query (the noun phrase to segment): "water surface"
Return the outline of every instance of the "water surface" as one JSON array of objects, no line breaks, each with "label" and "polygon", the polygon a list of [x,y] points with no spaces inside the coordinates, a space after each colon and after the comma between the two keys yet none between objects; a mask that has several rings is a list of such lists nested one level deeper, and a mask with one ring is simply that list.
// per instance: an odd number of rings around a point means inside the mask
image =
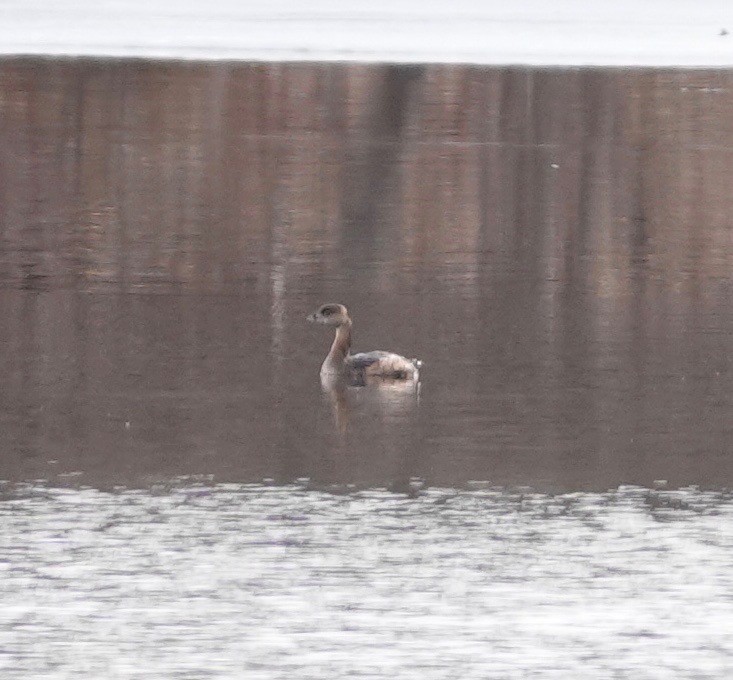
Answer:
[{"label": "water surface", "polygon": [[[188,64],[134,61],[5,60],[0,67],[0,520],[0,672],[7,680],[81,678],[461,678],[711,679],[731,677],[732,562],[733,312],[731,308],[733,109],[730,73],[280,64]],[[304,317],[326,301],[347,303],[354,318],[357,350],[391,349],[425,360],[420,393],[370,390],[322,393],[317,373],[331,338]]]},{"label": "water surface", "polygon": [[510,4],[483,2],[479,0],[455,0],[449,4],[416,0],[373,0],[367,4],[358,0],[311,0],[307,5],[293,0],[207,0],[119,0],[110,3],[93,0],[5,0],[0,6],[0,54],[78,55],[206,60],[233,59],[241,61],[361,61],[399,63],[445,63],[561,65],[732,66],[733,44],[727,36],[733,22],[731,7],[718,0],[647,0],[643,4],[630,0],[590,3],[579,0],[560,0],[549,5],[541,0],[516,0]]},{"label": "water surface", "polygon": [[306,486],[210,485],[183,482],[146,491],[102,491],[28,487],[6,490],[0,503],[0,647],[0,669],[7,680],[34,678],[300,678],[318,680],[325,677],[517,679],[536,678],[724,679],[733,671],[733,643],[728,631],[733,609],[733,504],[729,495],[689,490],[669,492],[626,487],[610,493],[551,495],[486,488],[463,491],[430,488],[414,498],[379,490],[336,495],[312,490]]},{"label": "water surface", "polygon": [[[78,472],[95,485],[140,485],[181,475],[206,474],[230,483],[309,478],[324,484],[402,485],[413,476],[444,487],[476,480],[548,490],[609,489],[625,483],[730,488],[733,401],[732,235],[733,105],[730,73],[719,71],[680,72],[283,64],[261,65],[110,61],[5,60],[2,65],[0,149],[0,372],[0,479],[47,479]],[[303,321],[307,313],[326,300],[347,303],[354,317],[356,350],[389,349],[425,360],[421,399],[363,392],[323,398],[316,374],[331,338]]]}]

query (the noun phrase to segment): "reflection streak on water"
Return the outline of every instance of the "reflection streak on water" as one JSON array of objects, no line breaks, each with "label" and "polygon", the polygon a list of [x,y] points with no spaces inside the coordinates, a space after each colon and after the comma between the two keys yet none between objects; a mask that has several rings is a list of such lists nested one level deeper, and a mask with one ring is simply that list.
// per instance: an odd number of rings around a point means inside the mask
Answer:
[{"label": "reflection streak on water", "polygon": [[0,612],[0,667],[6,680],[30,677],[66,678],[83,674],[108,677],[206,677],[317,678],[362,674],[366,677],[442,678],[459,670],[464,678],[576,677],[579,667],[586,678],[727,677],[733,652],[727,625],[732,614],[733,504],[729,495],[696,491],[651,491],[629,487],[603,494],[546,495],[489,488],[462,492],[434,489],[411,498],[380,491],[355,491],[344,496],[296,487],[193,485],[161,486],[150,492],[7,487],[0,505],[0,592],[4,604]]}]

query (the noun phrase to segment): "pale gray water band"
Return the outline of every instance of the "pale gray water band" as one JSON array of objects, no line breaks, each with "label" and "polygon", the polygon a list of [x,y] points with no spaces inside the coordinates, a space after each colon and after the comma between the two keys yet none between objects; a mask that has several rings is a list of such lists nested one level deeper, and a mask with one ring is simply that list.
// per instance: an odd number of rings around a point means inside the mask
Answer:
[{"label": "pale gray water band", "polygon": [[6,490],[0,508],[0,670],[5,680],[36,678],[231,678],[320,680],[325,677],[513,679],[546,678],[723,679],[733,671],[733,642],[729,631],[733,608],[733,503],[729,494],[625,488],[602,494],[540,495],[533,492],[428,490],[414,498],[378,490],[342,494],[324,493],[301,486],[275,487],[176,483],[142,492],[48,489],[36,486]]},{"label": "pale gray water band", "polygon": [[310,0],[307,4],[290,0],[105,0],[6,0],[0,4],[0,54],[170,58],[196,60],[295,61],[349,61],[356,62],[516,64],[582,66],[595,65],[710,67],[733,65],[733,6],[722,0],[615,0],[611,2],[516,0],[510,3],[463,0],[444,2],[417,0],[371,0]]}]

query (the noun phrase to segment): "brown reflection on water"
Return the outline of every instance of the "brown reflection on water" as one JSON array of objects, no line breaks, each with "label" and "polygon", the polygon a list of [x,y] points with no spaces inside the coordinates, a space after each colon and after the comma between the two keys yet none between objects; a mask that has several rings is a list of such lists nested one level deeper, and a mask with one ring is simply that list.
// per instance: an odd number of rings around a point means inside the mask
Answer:
[{"label": "brown reflection on water", "polygon": [[[310,478],[316,483],[386,484],[399,488],[415,475],[444,487],[476,479],[546,488],[577,489],[666,479],[673,485],[730,486],[733,475],[733,322],[731,270],[733,263],[733,74],[721,71],[585,70],[290,64],[261,65],[150,63],[141,61],[5,60],[0,67],[0,479],[51,478],[77,472],[94,485],[141,484],[185,474],[213,474],[219,481]],[[372,391],[322,395],[317,373],[330,339],[304,322],[305,313],[326,300],[348,303],[355,319],[356,350],[389,349],[424,359],[421,399]]]}]

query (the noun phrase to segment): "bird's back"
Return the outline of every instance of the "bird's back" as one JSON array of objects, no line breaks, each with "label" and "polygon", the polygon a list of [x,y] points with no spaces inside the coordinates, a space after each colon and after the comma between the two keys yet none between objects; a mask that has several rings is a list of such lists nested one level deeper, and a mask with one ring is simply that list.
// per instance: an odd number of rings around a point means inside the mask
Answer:
[{"label": "bird's back", "polygon": [[414,359],[409,359],[394,353],[379,350],[351,355],[345,361],[356,378],[378,377],[399,380],[416,380],[420,362]]}]

